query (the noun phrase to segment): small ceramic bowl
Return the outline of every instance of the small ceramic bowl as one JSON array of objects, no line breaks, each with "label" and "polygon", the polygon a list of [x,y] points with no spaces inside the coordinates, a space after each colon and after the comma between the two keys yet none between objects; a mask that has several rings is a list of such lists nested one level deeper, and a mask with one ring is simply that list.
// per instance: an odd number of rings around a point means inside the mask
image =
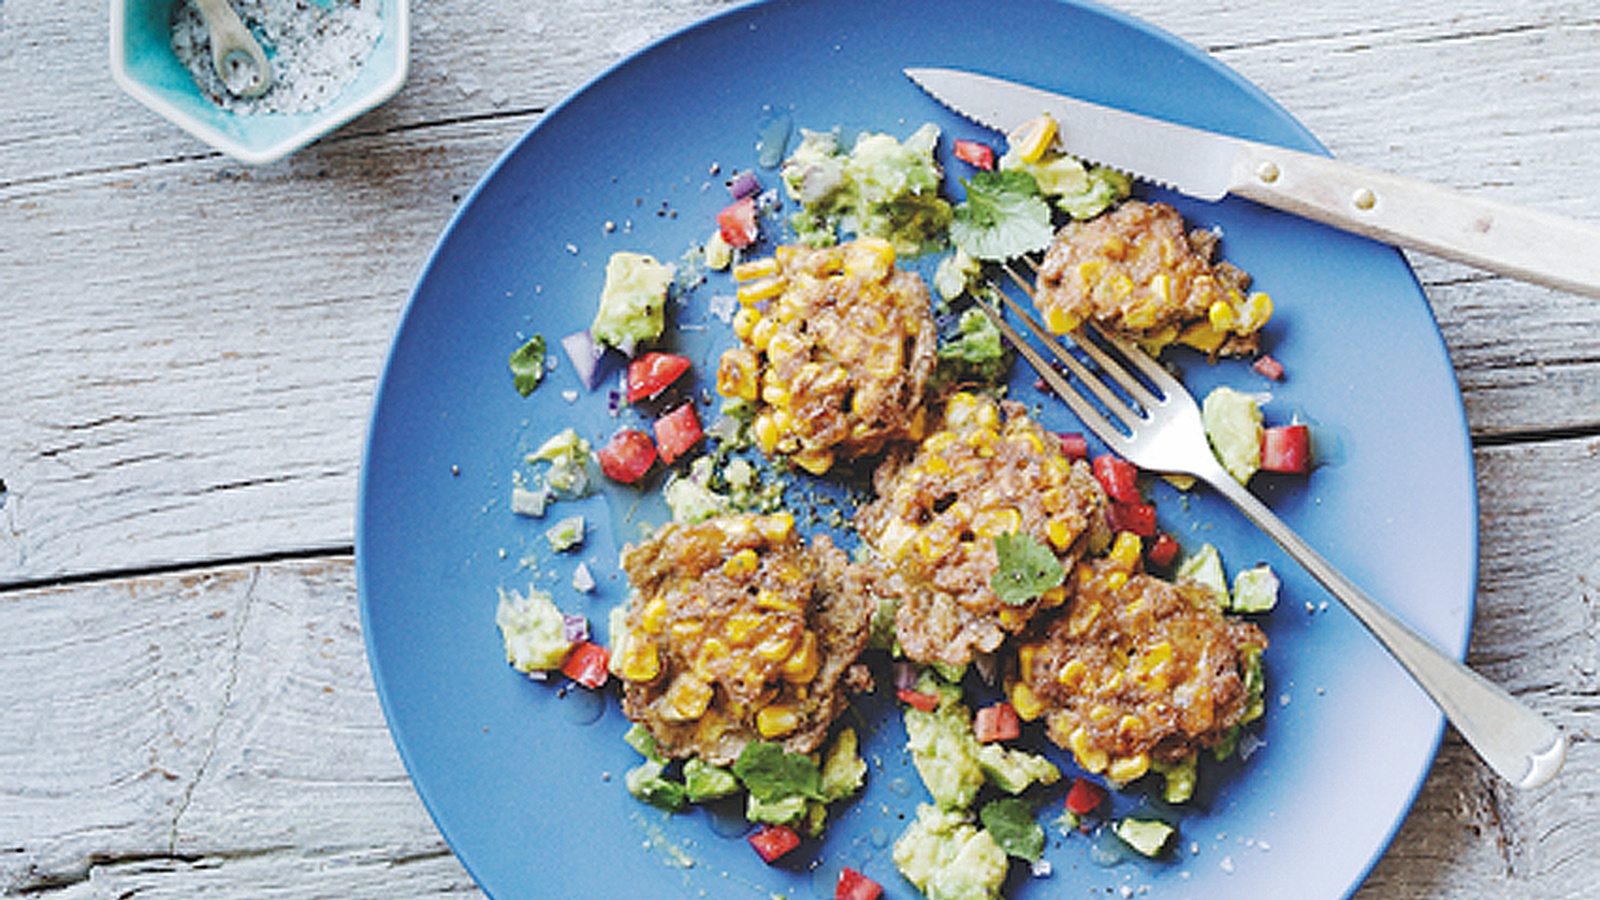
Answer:
[{"label": "small ceramic bowl", "polygon": [[186,0],[111,0],[110,59],[114,79],[132,97],[196,137],[244,163],[262,164],[277,161],[387,100],[397,92],[407,77],[409,46],[409,0],[363,0],[377,3],[381,28],[371,52],[339,94],[310,112],[233,112],[207,96],[173,48],[173,17],[175,5]]}]

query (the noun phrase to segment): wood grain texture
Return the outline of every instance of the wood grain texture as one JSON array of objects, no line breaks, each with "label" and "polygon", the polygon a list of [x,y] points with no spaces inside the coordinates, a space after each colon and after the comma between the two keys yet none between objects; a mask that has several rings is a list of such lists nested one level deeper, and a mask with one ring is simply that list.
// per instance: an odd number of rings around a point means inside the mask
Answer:
[{"label": "wood grain texture", "polygon": [[[349,551],[361,444],[373,390],[396,319],[437,235],[487,166],[556,102],[641,44],[734,4],[720,0],[663,0],[618,11],[616,0],[413,0],[413,73],[392,101],[279,164],[250,169],[219,156],[117,91],[105,68],[105,5],[0,0],[0,555],[0,894],[5,897],[346,898],[480,896],[427,817],[390,743],[365,665]],[[1566,773],[1531,795],[1507,790],[1450,734],[1410,817],[1357,896],[1362,900],[1589,898],[1600,881],[1596,712],[1600,707],[1600,548],[1600,303],[1412,255],[1452,355],[1477,448],[1482,550],[1471,662],[1566,725],[1575,740]],[[1271,95],[1342,159],[1597,222],[1600,218],[1600,12],[1590,0],[1443,0],[1425,5],[1362,0],[1118,0],[1117,6],[1206,49]]]}]

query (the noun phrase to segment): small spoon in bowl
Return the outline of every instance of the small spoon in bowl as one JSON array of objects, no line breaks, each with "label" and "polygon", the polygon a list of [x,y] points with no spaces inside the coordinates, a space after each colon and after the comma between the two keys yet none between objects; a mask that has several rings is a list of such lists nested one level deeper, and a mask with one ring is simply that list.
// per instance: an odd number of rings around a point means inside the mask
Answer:
[{"label": "small spoon in bowl", "polygon": [[259,96],[267,91],[273,83],[271,66],[262,48],[227,0],[193,0],[208,30],[212,53],[213,66],[228,91],[236,96],[248,98]]}]

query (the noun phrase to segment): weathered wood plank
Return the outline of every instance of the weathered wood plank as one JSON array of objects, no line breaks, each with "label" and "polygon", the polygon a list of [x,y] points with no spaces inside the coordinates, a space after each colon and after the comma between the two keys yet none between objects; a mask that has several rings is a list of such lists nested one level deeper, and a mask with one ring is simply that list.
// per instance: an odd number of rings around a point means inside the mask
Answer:
[{"label": "weathered wood plank", "polygon": [[[537,116],[496,110],[498,97],[486,99],[489,117],[412,125],[402,111],[314,146],[278,166],[250,170],[217,157],[157,156],[120,168],[33,176],[0,188],[0,265],[8,275],[0,294],[9,323],[0,334],[0,367],[12,401],[0,407],[0,475],[11,489],[0,548],[0,583],[349,544],[358,452],[371,392],[397,310],[455,201]],[[1407,16],[1379,31],[1323,18],[1269,43],[1233,14],[1177,20],[1281,99],[1346,156],[1446,177],[1464,152],[1491,175],[1485,186],[1564,208],[1598,201],[1594,179],[1571,177],[1575,168],[1594,168],[1596,105],[1580,102],[1598,89],[1575,73],[1600,70],[1592,23],[1533,27],[1485,5],[1465,4],[1461,14],[1438,25]],[[1472,427],[1479,434],[1596,426],[1600,419],[1600,304],[1423,260],[1420,267],[1460,370]],[[585,36],[608,47],[637,43],[643,31],[605,38],[601,11],[585,8],[569,18],[536,7],[510,23],[569,56]],[[440,57],[418,57],[420,91],[454,90],[469,107],[487,91],[476,60],[458,63],[440,47]],[[1384,72],[1435,72],[1446,51],[1474,60],[1473,71],[1516,75],[1463,77],[1413,98],[1382,90]],[[1451,110],[1504,107],[1532,111],[1515,125],[1461,121]],[[465,28],[441,6],[419,8],[420,35]],[[11,35],[19,22],[52,21],[29,0],[6,6]],[[640,21],[657,31],[706,7],[690,4]],[[1407,117],[1398,160],[1372,142]],[[199,236],[227,249],[224,255],[178,251]],[[1229,34],[1256,35],[1257,43],[1222,43]],[[416,101],[436,109],[451,107],[431,93]],[[73,150],[59,145],[45,160],[72,158]]]},{"label": "weathered wood plank", "polygon": [[[8,711],[0,741],[0,894],[54,889],[61,897],[142,895],[181,897],[205,890],[224,896],[368,897],[448,895],[471,890],[470,881],[447,854],[409,786],[383,725],[363,656],[350,560],[326,558],[0,594],[6,652],[0,655],[0,707]],[[1366,900],[1588,897],[1600,869],[1588,848],[1600,835],[1593,811],[1600,785],[1595,712],[1600,680],[1595,604],[1600,562],[1591,537],[1600,517],[1600,439],[1480,450],[1484,554],[1472,660],[1481,670],[1557,718],[1576,738],[1567,771],[1552,786],[1527,795],[1497,783],[1452,734],[1406,826],[1359,896]]]}]

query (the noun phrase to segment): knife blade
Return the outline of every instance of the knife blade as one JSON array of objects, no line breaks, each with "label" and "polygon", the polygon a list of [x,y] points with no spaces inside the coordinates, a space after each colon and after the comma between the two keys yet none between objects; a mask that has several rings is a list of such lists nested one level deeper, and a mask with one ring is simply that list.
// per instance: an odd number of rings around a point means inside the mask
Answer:
[{"label": "knife blade", "polygon": [[1476,196],[1418,180],[1343,163],[1330,158],[1181,125],[982,74],[946,68],[912,68],[904,73],[946,108],[1005,135],[1044,113],[1058,122],[1060,143],[1068,153],[1203,200],[1217,201],[1230,194],[1367,237],[1432,254],[1522,280],[1600,298],[1600,225]]}]

